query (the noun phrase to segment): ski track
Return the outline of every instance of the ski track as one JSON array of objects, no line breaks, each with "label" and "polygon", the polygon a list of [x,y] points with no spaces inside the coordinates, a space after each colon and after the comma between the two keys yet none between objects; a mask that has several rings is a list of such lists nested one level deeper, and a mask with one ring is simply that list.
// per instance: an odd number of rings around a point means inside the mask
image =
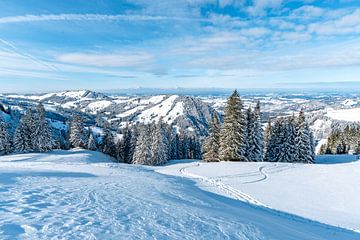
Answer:
[{"label": "ski track", "polygon": [[[196,167],[200,167],[201,163],[199,161],[198,163],[183,167],[178,171],[183,175],[191,178],[198,179],[204,182],[212,185],[216,187],[221,191],[227,194],[231,197],[237,200],[245,202],[260,207],[266,211],[270,212],[279,216],[288,218],[294,221],[301,223],[311,223],[311,224],[323,227],[322,223],[311,219],[302,218],[302,217],[275,209],[263,203],[249,195],[224,183],[218,178],[211,178],[203,176],[196,174],[190,173],[185,170]],[[273,173],[281,172],[290,169],[295,168],[295,163],[290,166],[283,167],[283,166],[278,167],[276,163],[266,168],[266,165],[259,167],[257,172],[264,176],[259,180],[247,183],[254,183],[266,180],[269,177],[267,173],[264,172],[264,169],[277,170],[272,172]],[[355,232],[359,232],[359,231],[349,228],[343,228]],[[230,176],[221,176],[225,178]],[[246,182],[242,184],[247,184]],[[235,175],[239,176],[240,174]]]},{"label": "ski track", "polygon": [[180,169],[180,173],[184,175],[192,178],[199,179],[204,182],[208,183],[216,187],[222,191],[228,194],[235,199],[239,200],[256,205],[265,207],[267,206],[250,196],[226,184],[221,181],[221,179],[213,179],[203,176],[187,172],[186,169],[194,167],[194,166],[199,167],[201,163],[197,163],[197,164],[189,166],[184,167]]}]

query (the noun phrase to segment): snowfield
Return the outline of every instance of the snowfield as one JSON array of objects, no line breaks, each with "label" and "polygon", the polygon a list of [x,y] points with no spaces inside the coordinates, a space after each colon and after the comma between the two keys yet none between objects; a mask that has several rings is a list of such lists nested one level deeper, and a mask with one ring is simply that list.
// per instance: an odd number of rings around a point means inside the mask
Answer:
[{"label": "snowfield", "polygon": [[[156,168],[112,163],[108,157],[100,153],[82,150],[56,151],[45,154],[33,154],[13,155],[0,157],[0,239],[7,239],[359,239],[360,235],[354,232],[276,211],[202,190],[196,186],[195,181],[184,178],[159,174],[153,169],[172,170],[181,166],[195,166],[193,162]],[[185,171],[195,171],[201,168],[194,167]],[[220,174],[220,168],[209,172]],[[230,168],[235,173],[235,168]]]},{"label": "snowfield", "polygon": [[347,109],[331,110],[328,110],[327,114],[324,116],[327,116],[333,119],[338,120],[353,122],[355,122],[360,121],[360,108],[351,108]]},{"label": "snowfield", "polygon": [[356,161],[355,156],[349,155],[338,156],[317,156],[317,164],[302,164],[257,162],[243,163],[228,162],[210,163],[195,162],[171,164],[156,170],[162,173],[187,177],[197,180],[200,187],[206,190],[253,204],[289,213],[335,226],[338,226],[360,232],[360,193],[359,189],[360,175],[360,161]]}]

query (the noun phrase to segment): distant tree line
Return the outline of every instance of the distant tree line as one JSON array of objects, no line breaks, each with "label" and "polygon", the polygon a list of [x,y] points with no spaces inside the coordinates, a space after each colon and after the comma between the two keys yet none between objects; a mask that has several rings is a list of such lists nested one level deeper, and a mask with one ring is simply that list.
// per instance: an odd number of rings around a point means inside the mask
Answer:
[{"label": "distant tree line", "polygon": [[353,125],[348,125],[343,128],[332,129],[331,133],[329,135],[325,144],[321,145],[320,150],[320,154],[346,154],[351,153],[356,154],[360,154],[360,124],[351,124]]},{"label": "distant tree line", "polygon": [[119,130],[122,136],[120,139],[110,128],[109,123],[105,120],[100,121],[102,134],[95,134],[90,127],[85,127],[83,118],[78,114],[74,114],[66,129],[59,131],[53,131],[45,117],[45,110],[43,105],[39,104],[35,110],[28,109],[25,114],[21,117],[13,136],[9,133],[7,124],[0,118],[0,155],[15,153],[45,152],[55,149],[59,149],[82,148],[102,152],[113,157],[119,162],[148,165],[158,165],[163,164],[170,159],[201,159],[201,146],[200,142],[196,136],[183,131],[176,132],[173,127],[163,122],[161,118],[159,122],[145,125],[143,124],[136,124],[132,126],[127,125],[124,129]]},{"label": "distant tree line", "polygon": [[224,120],[221,126],[216,116],[213,117],[213,123],[210,128],[209,135],[205,140],[202,147],[202,156],[204,161],[255,161],[288,162],[314,163],[314,138],[305,119],[304,111],[300,111],[299,116],[284,117],[276,119],[274,123],[269,122],[265,132],[263,130],[261,120],[260,104],[258,102],[254,110],[250,107],[245,111],[240,97],[236,90],[227,100],[227,105],[224,111]]}]

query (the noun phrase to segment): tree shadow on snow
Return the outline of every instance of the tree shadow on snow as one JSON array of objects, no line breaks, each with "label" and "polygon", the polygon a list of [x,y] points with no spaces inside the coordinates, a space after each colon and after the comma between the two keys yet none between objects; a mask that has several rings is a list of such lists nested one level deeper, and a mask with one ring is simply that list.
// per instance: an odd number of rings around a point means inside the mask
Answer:
[{"label": "tree shadow on snow", "polygon": [[344,154],[340,155],[320,155],[316,156],[316,164],[337,164],[354,162],[359,161],[359,160],[356,155],[347,154]]}]

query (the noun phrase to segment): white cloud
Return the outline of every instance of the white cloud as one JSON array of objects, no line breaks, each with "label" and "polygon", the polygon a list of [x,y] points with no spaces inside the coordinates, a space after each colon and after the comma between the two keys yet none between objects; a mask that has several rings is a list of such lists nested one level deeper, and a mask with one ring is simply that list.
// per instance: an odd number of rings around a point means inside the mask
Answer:
[{"label": "white cloud", "polygon": [[176,21],[209,21],[206,19],[197,18],[175,17],[163,16],[141,15],[114,15],[92,14],[49,14],[45,15],[26,15],[20,16],[0,17],[0,24],[4,24],[26,22],[30,22],[53,21],[169,21],[167,20]]},{"label": "white cloud", "polygon": [[284,1],[282,0],[253,0],[253,5],[249,7],[248,8],[249,15],[250,14],[254,16],[265,15],[267,9],[277,9],[281,7]]},{"label": "white cloud", "polygon": [[103,54],[81,53],[74,53],[64,54],[57,57],[57,60],[66,63],[76,64],[85,66],[108,67],[141,67],[148,64],[153,60],[153,56],[148,53],[138,53],[134,52],[132,53],[124,53],[116,54],[118,53],[110,54]]},{"label": "white cloud", "polygon": [[357,9],[352,12],[351,13],[336,19],[323,22],[318,22],[310,24],[308,28],[309,32],[314,33],[318,35],[332,35],[343,34],[360,33],[360,9]]},{"label": "white cloud", "polygon": [[291,15],[290,16],[294,18],[304,19],[308,19],[321,17],[324,15],[325,9],[309,5],[305,5],[292,11]]}]

